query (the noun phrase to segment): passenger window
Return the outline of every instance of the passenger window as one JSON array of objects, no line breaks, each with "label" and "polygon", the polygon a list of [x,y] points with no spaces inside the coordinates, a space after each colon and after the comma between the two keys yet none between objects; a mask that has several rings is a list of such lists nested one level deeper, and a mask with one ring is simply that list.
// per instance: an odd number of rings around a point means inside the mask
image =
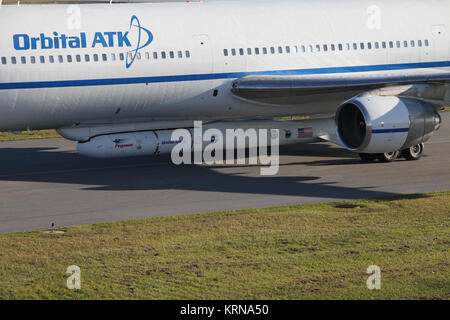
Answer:
[{"label": "passenger window", "polygon": [[316,45],[316,51],[319,52],[321,51],[321,49],[320,45]]},{"label": "passenger window", "polygon": [[139,60],[141,60],[141,56],[142,57],[140,52],[139,51],[136,55],[136,58]]},{"label": "passenger window", "polygon": [[250,55],[252,54],[252,52],[251,48],[247,48],[247,54]]},{"label": "passenger window", "polygon": [[335,44],[331,44],[331,51],[335,51],[336,49]]},{"label": "passenger window", "polygon": [[11,63],[13,64],[17,64],[17,60],[16,57],[11,57]]},{"label": "passenger window", "polygon": [[260,49],[258,48],[253,49],[255,50],[255,55],[259,55],[260,53]]},{"label": "passenger window", "polygon": [[98,62],[99,58],[98,60],[98,54],[94,54],[93,57],[94,61],[97,62]]},{"label": "passenger window", "polygon": [[278,53],[281,54],[283,53],[283,49],[280,45],[278,48]]},{"label": "passenger window", "polygon": [[239,53],[242,57],[244,54],[244,49],[242,48],[239,49]]},{"label": "passenger window", "polygon": [[295,46],[293,46],[295,54],[296,53],[298,53],[299,52],[298,47],[296,44]]},{"label": "passenger window", "polygon": [[418,46],[421,47],[422,47],[422,40],[418,40]]},{"label": "passenger window", "polygon": [[404,41],[404,47],[407,48],[408,46],[408,41]]},{"label": "passenger window", "polygon": [[411,47],[415,47],[415,42],[413,39],[411,42]]},{"label": "passenger window", "polygon": [[164,51],[161,52],[161,57],[162,59],[166,59],[166,52]]},{"label": "passenger window", "polygon": [[85,56],[85,62],[90,62],[90,57],[87,53]]},{"label": "passenger window", "polygon": [[313,51],[313,47],[314,46],[310,45],[308,47],[308,52],[312,53]]},{"label": "passenger window", "polygon": [[350,51],[351,48],[350,43],[346,43],[346,50],[349,51]]},{"label": "passenger window", "polygon": [[389,43],[389,47],[392,48],[394,48],[393,42],[391,40]]},{"label": "passenger window", "polygon": [[44,56],[40,56],[40,63],[43,64],[45,63],[45,57]]},{"label": "passenger window", "polygon": [[[158,58],[158,53],[157,52],[153,52],[153,59],[157,60]],[[123,60],[122,58],[121,60]]]},{"label": "passenger window", "polygon": [[21,62],[22,64],[26,64],[26,57],[22,56],[21,58]]},{"label": "passenger window", "polygon": [[286,46],[286,53],[289,54],[290,54],[290,47],[288,46]]},{"label": "passenger window", "polygon": [[68,63],[72,63],[72,56],[71,55],[67,55],[67,61]]},{"label": "passenger window", "polygon": [[31,63],[34,64],[36,63],[36,59],[35,56],[31,56],[30,59]]},{"label": "passenger window", "polygon": [[224,56],[228,56],[228,51],[229,50],[225,49],[224,49],[223,53],[224,51]]},{"label": "passenger window", "polygon": [[365,47],[364,43],[360,43],[360,47],[362,51],[363,49],[364,51]]},{"label": "passenger window", "polygon": [[325,43],[325,45],[323,45],[323,49],[326,53],[328,51],[328,47]]},{"label": "passenger window", "polygon": [[185,56],[186,58],[190,58],[190,51],[188,50],[185,51]]},{"label": "passenger window", "polygon": [[76,55],[76,60],[79,64],[81,61],[81,56],[80,55]]},{"label": "passenger window", "polygon": [[379,42],[375,42],[375,49],[379,49],[380,47],[379,46]]},{"label": "passenger window", "polygon": [[63,56],[61,55],[59,55],[58,58],[59,63],[63,63]]},{"label": "passenger window", "polygon": [[386,42],[382,42],[382,48],[385,49],[387,48],[387,43]]},{"label": "passenger window", "polygon": [[429,40],[425,40],[425,41],[424,44],[425,42],[425,47],[429,47]]},{"label": "passenger window", "polygon": [[145,54],[147,60],[150,60],[150,54],[151,53],[147,52]]},{"label": "passenger window", "polygon": [[353,49],[356,50],[358,49],[357,43],[353,43]]},{"label": "passenger window", "polygon": [[304,54],[306,52],[306,48],[303,44],[301,47],[301,50]]},{"label": "passenger window", "polygon": [[115,53],[111,53],[111,61],[116,61],[116,54]]},{"label": "passenger window", "polygon": [[7,59],[4,57],[3,58],[2,56],[1,61],[4,66],[7,62]]},{"label": "passenger window", "polygon": [[397,48],[400,48],[401,47],[401,43],[402,42],[398,41],[396,43]]},{"label": "passenger window", "polygon": [[173,51],[170,51],[169,54],[170,58],[173,59],[174,59],[175,56]]},{"label": "passenger window", "polygon": [[342,44],[338,44],[338,49],[339,51],[343,51],[343,45]]},{"label": "passenger window", "polygon": [[276,48],[272,47],[270,49],[271,54],[275,54],[275,49]]},{"label": "passenger window", "polygon": [[266,47],[263,47],[263,53],[265,56],[268,52]]},{"label": "passenger window", "polygon": [[102,54],[102,59],[103,61],[107,61],[107,54]]},{"label": "passenger window", "polygon": [[178,51],[178,58],[182,59],[181,58],[183,57],[182,52],[183,51]]},{"label": "passenger window", "polygon": [[232,49],[231,52],[232,52],[232,56],[236,56],[236,49]]},{"label": "passenger window", "polygon": [[372,43],[370,42],[366,44],[368,45],[367,46],[368,50],[371,50],[372,48]]},{"label": "passenger window", "polygon": [[54,62],[54,56],[49,56],[49,62],[53,64]]}]

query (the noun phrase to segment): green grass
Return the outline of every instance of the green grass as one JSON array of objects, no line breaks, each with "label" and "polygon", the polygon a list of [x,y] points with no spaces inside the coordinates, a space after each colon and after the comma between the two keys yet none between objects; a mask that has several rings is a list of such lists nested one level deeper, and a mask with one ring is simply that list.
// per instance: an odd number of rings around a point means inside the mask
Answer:
[{"label": "green grass", "polygon": [[[358,209],[336,209],[334,203],[304,205],[156,218],[64,228],[65,235],[45,234],[39,231],[0,235],[0,299],[274,299],[450,299],[450,221],[449,192],[436,193],[372,200],[350,201],[344,203],[356,203],[366,206]],[[71,291],[66,288],[66,268],[73,264],[81,266],[82,290]],[[373,263],[381,268],[381,290],[368,290],[366,268]]]},{"label": "green grass", "polygon": [[38,130],[34,131],[23,131],[22,134],[11,134],[7,132],[0,132],[0,142],[9,141],[16,141],[21,140],[36,139],[57,138],[58,138],[62,137],[55,131],[57,130]]}]

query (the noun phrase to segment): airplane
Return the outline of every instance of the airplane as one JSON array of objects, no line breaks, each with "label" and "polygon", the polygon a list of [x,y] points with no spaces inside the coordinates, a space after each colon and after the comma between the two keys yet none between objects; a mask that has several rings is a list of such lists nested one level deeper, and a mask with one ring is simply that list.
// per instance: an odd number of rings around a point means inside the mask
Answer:
[{"label": "airplane", "polygon": [[[172,151],[171,133],[178,128],[192,129],[194,120],[202,121],[210,128],[280,128],[280,145],[316,141],[330,141],[360,155],[362,160],[389,162],[401,156],[409,160],[418,160],[423,153],[424,144],[441,125],[440,108],[450,103],[450,39],[449,34],[450,2],[446,0],[314,0],[240,0],[210,2],[43,5],[0,6],[0,130],[14,132],[23,130],[56,129],[65,138],[78,142],[78,151],[83,155],[101,158],[160,154]],[[279,121],[283,117],[306,117],[299,121]]]}]

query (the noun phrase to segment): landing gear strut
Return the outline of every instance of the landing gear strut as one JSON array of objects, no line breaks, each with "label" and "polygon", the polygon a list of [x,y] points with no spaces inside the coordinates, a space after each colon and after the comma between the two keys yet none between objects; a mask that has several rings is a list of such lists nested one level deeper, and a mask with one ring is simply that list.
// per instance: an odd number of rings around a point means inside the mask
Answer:
[{"label": "landing gear strut", "polygon": [[416,160],[420,159],[423,153],[424,148],[424,144],[422,143],[400,151],[395,151],[387,153],[373,154],[363,153],[359,153],[361,160],[365,162],[373,162],[377,160],[381,162],[391,162],[395,161],[398,157],[403,156],[407,160]]}]

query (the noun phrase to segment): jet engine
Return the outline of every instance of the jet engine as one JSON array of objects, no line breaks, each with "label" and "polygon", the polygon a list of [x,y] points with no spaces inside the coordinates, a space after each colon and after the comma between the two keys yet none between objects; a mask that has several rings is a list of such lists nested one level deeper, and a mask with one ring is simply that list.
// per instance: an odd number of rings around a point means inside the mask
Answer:
[{"label": "jet engine", "polygon": [[360,96],[347,101],[338,108],[335,119],[337,127],[337,135],[342,145],[352,151],[362,153],[386,153],[409,148],[427,141],[435,131],[439,129],[441,122],[441,118],[432,106],[424,102],[418,100],[407,98],[401,98],[393,96]]}]

